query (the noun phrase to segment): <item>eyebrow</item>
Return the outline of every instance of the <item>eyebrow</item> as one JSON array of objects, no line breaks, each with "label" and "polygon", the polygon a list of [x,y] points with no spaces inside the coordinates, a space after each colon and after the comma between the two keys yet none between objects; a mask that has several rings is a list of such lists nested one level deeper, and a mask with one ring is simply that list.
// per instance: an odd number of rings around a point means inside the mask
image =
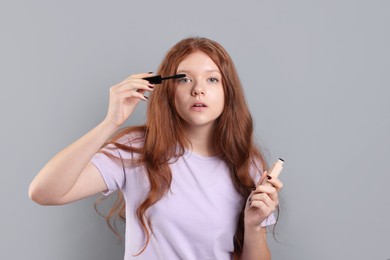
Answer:
[{"label": "eyebrow", "polygon": [[[216,72],[221,74],[222,73],[218,70],[216,69],[212,69],[210,70],[206,70],[204,71],[208,73],[212,72]],[[191,71],[189,70],[178,70],[177,73],[191,73]]]}]

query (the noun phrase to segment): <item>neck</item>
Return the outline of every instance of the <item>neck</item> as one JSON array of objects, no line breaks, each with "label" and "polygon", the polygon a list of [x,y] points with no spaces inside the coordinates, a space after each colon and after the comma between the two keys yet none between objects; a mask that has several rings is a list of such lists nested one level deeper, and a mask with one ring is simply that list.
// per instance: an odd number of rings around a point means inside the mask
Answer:
[{"label": "neck", "polygon": [[213,134],[212,133],[213,129],[212,125],[207,127],[193,127],[189,128],[189,126],[185,131],[186,136],[189,140],[191,144],[192,150],[194,152],[200,155],[205,156],[214,156],[216,152],[212,141]]}]

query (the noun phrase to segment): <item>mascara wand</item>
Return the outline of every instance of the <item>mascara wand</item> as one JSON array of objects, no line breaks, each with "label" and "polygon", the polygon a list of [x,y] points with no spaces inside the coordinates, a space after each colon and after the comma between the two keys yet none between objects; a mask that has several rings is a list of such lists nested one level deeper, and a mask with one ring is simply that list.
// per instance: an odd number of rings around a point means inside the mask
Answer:
[{"label": "mascara wand", "polygon": [[178,74],[171,76],[163,77],[160,75],[159,75],[148,77],[142,78],[146,80],[153,84],[161,84],[163,80],[173,79],[177,79],[181,78],[186,77],[186,74]]}]

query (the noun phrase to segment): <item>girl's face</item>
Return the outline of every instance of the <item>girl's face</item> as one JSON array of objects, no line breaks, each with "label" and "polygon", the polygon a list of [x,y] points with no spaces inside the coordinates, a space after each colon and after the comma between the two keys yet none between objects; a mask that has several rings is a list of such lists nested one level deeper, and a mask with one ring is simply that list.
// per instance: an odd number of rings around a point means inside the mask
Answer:
[{"label": "girl's face", "polygon": [[187,74],[185,78],[179,79],[176,83],[175,105],[179,115],[186,123],[186,128],[193,128],[205,127],[211,129],[215,121],[222,113],[224,106],[224,91],[222,83],[222,76],[216,64],[204,52],[196,52],[187,56],[178,66],[177,73]]}]

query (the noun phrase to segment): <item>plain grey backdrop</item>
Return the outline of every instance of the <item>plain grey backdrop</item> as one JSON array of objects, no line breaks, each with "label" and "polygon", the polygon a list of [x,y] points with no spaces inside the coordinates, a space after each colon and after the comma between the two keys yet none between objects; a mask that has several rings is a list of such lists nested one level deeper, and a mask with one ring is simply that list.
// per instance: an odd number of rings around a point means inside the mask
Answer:
[{"label": "plain grey backdrop", "polygon": [[[0,259],[93,259],[123,259],[123,248],[93,208],[95,197],[60,207],[41,207],[28,199],[28,184],[50,158],[102,121],[107,111],[109,87],[133,73],[155,71],[166,52],[175,43],[187,36],[205,36],[220,42],[232,56],[240,76],[255,123],[257,138],[271,163],[279,156],[287,160],[281,178],[285,185],[282,194],[281,217],[277,231],[277,242],[270,235],[269,242],[274,259],[390,259],[390,209],[389,205],[390,105],[390,1],[263,1],[53,1],[0,1],[0,56],[1,170]],[[145,103],[140,105],[127,124],[144,123]]]}]

